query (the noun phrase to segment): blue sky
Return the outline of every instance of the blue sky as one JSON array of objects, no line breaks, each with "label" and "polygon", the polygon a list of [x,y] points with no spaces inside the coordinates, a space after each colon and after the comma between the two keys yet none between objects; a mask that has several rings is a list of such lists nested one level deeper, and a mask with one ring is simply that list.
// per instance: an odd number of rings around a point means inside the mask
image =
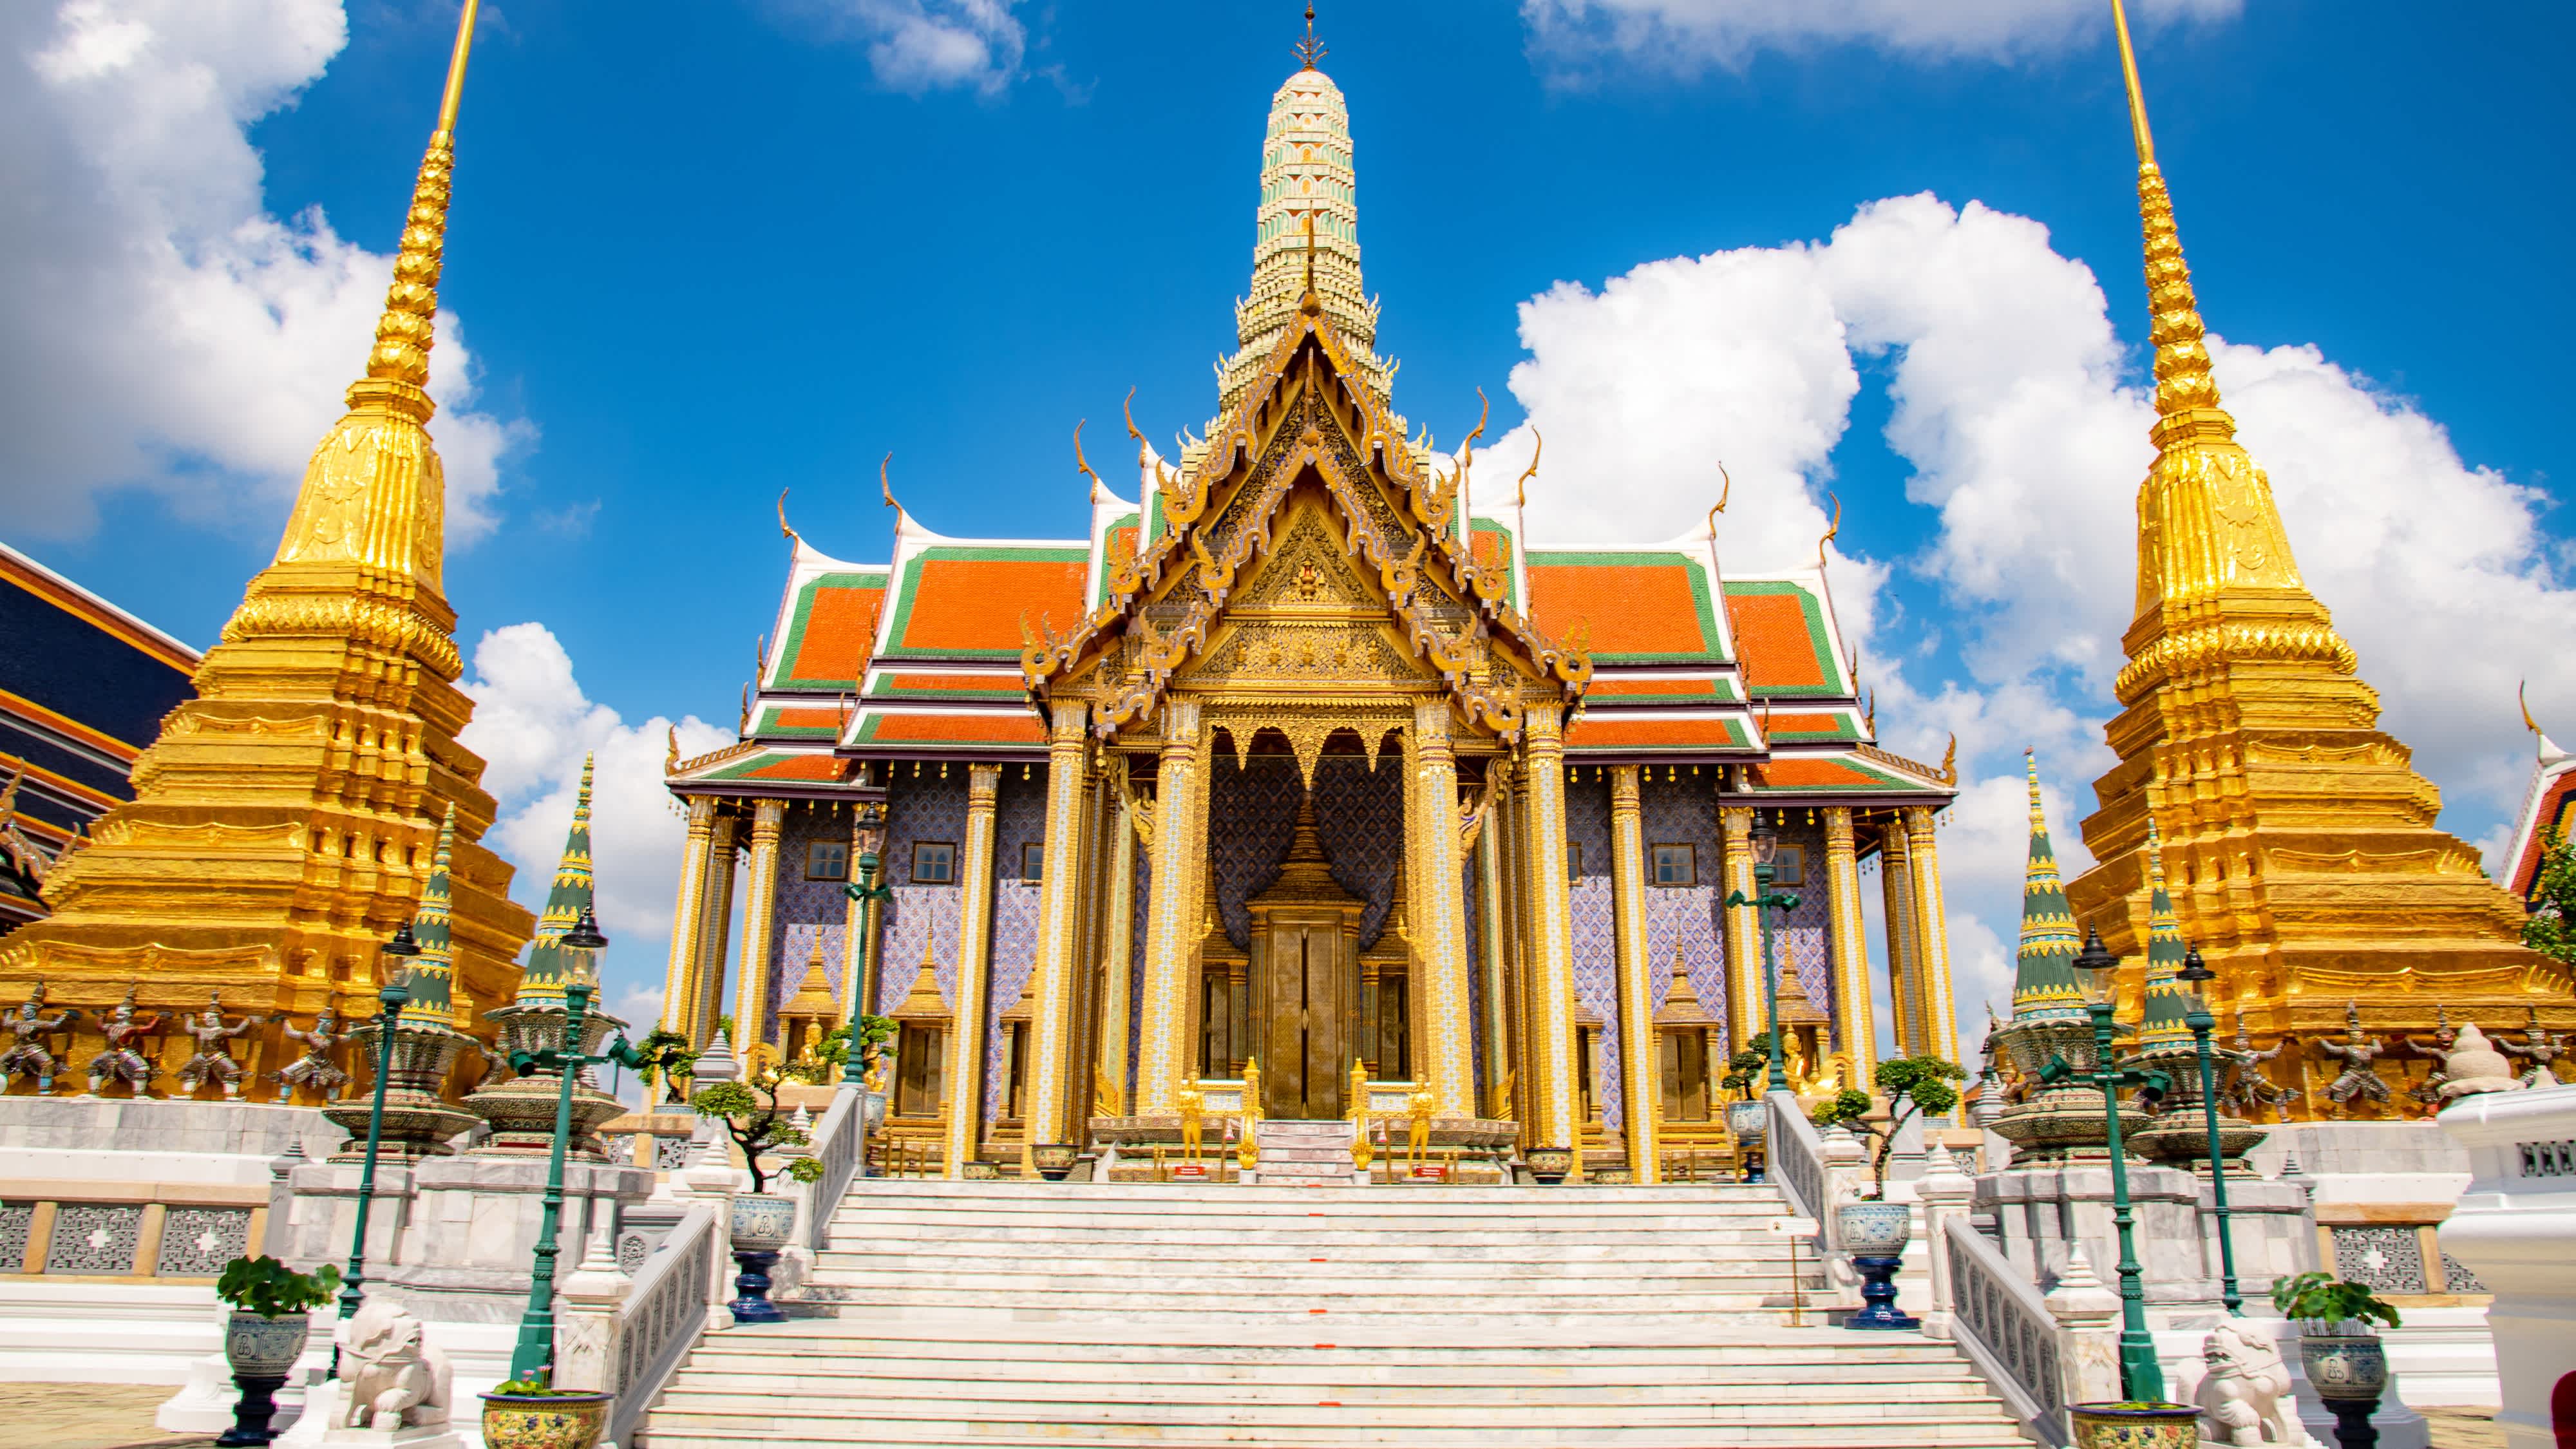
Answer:
[{"label": "blue sky", "polygon": [[[1260,125],[1300,28],[1297,5],[725,0],[615,7],[518,0],[488,6],[464,105],[445,285],[441,387],[470,353],[474,396],[434,424],[460,497],[447,583],[465,645],[512,625],[479,680],[524,889],[535,900],[579,747],[624,745],[630,809],[649,803],[663,719],[696,715],[726,731],[784,563],[771,500],[827,552],[882,558],[890,525],[871,476],[881,453],[922,521],[947,533],[1073,534],[1083,496],[1067,440],[1078,417],[1109,439],[1126,388],[1155,438],[1204,423],[1248,268]],[[1813,544],[1827,487],[1845,506],[1836,577],[1895,745],[1933,756],[1955,729],[1972,782],[1948,851],[1961,940],[1993,970],[2013,933],[2019,750],[2041,747],[2062,848],[2089,793],[2134,563],[2122,526],[2146,452],[2134,395],[2144,323],[2130,147],[2105,3],[1983,0],[1942,21],[1876,0],[1535,0],[1513,6],[1323,4],[1320,28],[1353,113],[1363,250],[1401,410],[1454,444],[1482,386],[1496,401],[1494,474],[1526,444],[1512,426],[1626,377],[1684,382],[1605,420],[1567,415],[1547,453],[1567,535],[1665,537],[1704,511],[1708,452],[1738,464],[1728,557],[1756,567]],[[2511,682],[2545,670],[2570,621],[2561,350],[2571,102],[2545,70],[2575,30],[2562,7],[2497,3],[2467,26],[2381,0],[2141,0],[2141,68],[2206,317],[2241,352],[2221,368],[2310,572],[2467,839],[2495,836],[2528,768]],[[48,1],[0,22],[35,84],[0,87],[16,206],[0,214],[0,533],[189,641],[208,643],[277,538],[298,468],[358,367],[443,67],[454,0]],[[629,987],[658,985],[670,824],[635,819],[616,971]],[[2535,677],[2534,707],[2576,722],[2576,685]]]}]

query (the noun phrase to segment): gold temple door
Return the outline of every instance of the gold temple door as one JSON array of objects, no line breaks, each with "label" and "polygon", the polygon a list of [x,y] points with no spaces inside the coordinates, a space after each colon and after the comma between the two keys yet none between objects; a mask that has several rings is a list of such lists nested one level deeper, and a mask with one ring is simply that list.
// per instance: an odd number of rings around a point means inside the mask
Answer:
[{"label": "gold temple door", "polygon": [[1343,1115],[1343,1075],[1349,1052],[1350,1018],[1356,983],[1356,954],[1341,912],[1327,908],[1270,912],[1256,951],[1258,983],[1254,1009],[1260,1022],[1264,1114],[1273,1118],[1319,1120]]}]

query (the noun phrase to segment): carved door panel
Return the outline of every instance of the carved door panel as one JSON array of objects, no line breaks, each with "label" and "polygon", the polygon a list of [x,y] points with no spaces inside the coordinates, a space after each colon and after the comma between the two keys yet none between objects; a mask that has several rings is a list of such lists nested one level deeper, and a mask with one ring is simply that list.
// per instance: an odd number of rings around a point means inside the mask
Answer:
[{"label": "carved door panel", "polygon": [[1263,978],[1261,998],[1265,1114],[1282,1119],[1321,1119],[1340,1115],[1344,1004],[1342,934],[1337,921],[1274,921],[1260,956]]}]

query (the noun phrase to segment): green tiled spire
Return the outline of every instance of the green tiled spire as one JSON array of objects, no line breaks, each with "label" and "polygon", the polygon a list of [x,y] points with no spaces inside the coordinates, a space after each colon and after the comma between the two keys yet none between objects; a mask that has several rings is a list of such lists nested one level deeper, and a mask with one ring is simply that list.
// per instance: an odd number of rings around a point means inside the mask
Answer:
[{"label": "green tiled spire", "polygon": [[2190,1040],[2185,1018],[2190,1004],[2190,992],[2176,977],[2188,953],[2167,887],[2159,835],[2150,817],[2147,844],[2151,890],[2149,943],[2146,961],[2143,1012],[2137,1044],[2142,1049]]},{"label": "green tiled spire", "polygon": [[2083,992],[2071,964],[2082,944],[2063,890],[2045,821],[2035,761],[2026,750],[2030,813],[2030,840],[2022,924],[2013,997],[2014,1020],[2057,1017],[2078,1018],[2085,1016]]},{"label": "green tiled spire", "polygon": [[401,1016],[403,1026],[432,1025],[455,1028],[456,1018],[453,999],[452,894],[450,873],[455,827],[455,807],[448,804],[435,847],[431,871],[416,908],[411,932],[420,953],[411,959],[407,978],[409,997]]},{"label": "green tiled spire", "polygon": [[517,995],[518,1002],[561,1003],[566,985],[575,980],[595,981],[595,966],[587,953],[564,948],[559,941],[578,921],[585,907],[593,905],[593,875],[590,832],[593,761],[586,756],[570,830],[527,960]]}]

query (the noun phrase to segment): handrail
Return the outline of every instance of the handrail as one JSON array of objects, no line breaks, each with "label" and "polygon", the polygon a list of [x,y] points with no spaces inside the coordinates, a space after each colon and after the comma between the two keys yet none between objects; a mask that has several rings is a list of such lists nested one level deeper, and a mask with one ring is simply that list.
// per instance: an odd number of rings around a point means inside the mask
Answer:
[{"label": "handrail", "polygon": [[1946,1217],[1937,1251],[1945,1254],[1953,1303],[1952,1337],[2027,1430],[2051,1446],[2065,1444],[2063,1370],[2068,1349],[2065,1334],[2036,1285],[1998,1251],[1965,1215]]},{"label": "handrail", "polygon": [[1766,1095],[1767,1117],[1765,1149],[1769,1176],[1799,1216],[1817,1221],[1820,1239],[1829,1231],[1825,1224],[1830,1202],[1823,1140],[1792,1091],[1777,1088]]},{"label": "handrail", "polygon": [[823,1175],[810,1185],[804,1217],[806,1247],[819,1251],[825,1245],[830,1221],[861,1163],[866,1117],[866,1092],[853,1086],[835,1092],[832,1103],[812,1132],[809,1154],[822,1165]]},{"label": "handrail", "polygon": [[616,1360],[608,1366],[614,1381],[603,1386],[616,1395],[606,1442],[623,1444],[706,1327],[710,1284],[714,1281],[715,1217],[708,1205],[692,1205],[664,1241],[635,1272],[629,1292],[617,1309]]}]

